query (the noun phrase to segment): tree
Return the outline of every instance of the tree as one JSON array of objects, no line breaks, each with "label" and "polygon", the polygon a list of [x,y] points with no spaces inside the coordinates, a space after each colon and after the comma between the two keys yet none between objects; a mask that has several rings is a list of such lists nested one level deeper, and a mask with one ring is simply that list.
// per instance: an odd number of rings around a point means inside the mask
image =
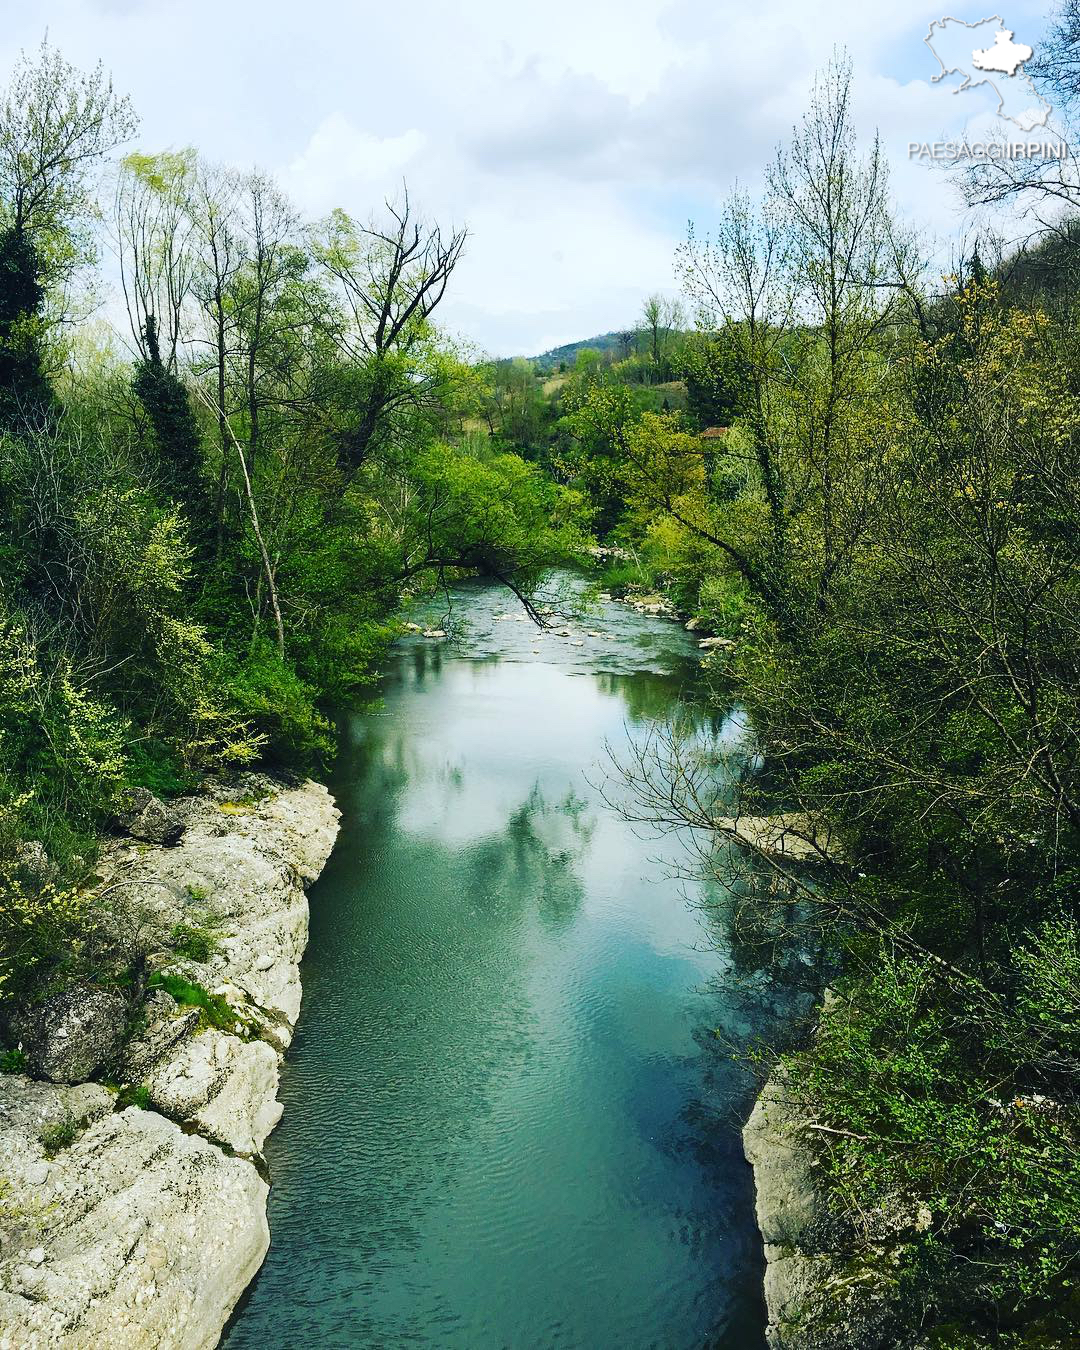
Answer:
[{"label": "tree", "polygon": [[[739,544],[744,579],[759,589],[775,620],[793,629],[808,602],[827,609],[831,589],[867,530],[869,496],[874,490],[876,447],[866,440],[862,410],[869,381],[885,396],[888,366],[879,360],[879,346],[898,319],[912,283],[910,249],[890,216],[886,167],[876,138],[867,156],[860,156],[851,120],[851,65],[838,59],[815,84],[809,107],[787,148],[779,150],[768,174],[768,194],[758,208],[740,191],[729,198],[714,240],[699,241],[692,229],[679,255],[685,287],[696,304],[704,332],[722,333],[736,367],[746,373],[743,408],[750,458],[762,497],[761,532]],[[820,545],[812,594],[795,595],[792,569],[797,553],[791,539],[812,520]],[[799,568],[800,586],[810,578]]]},{"label": "tree", "polygon": [[649,355],[658,378],[666,377],[667,371],[661,372],[662,358],[673,334],[684,322],[682,308],[678,300],[665,297],[655,292],[642,303],[642,332],[648,347]]},{"label": "tree", "polygon": [[227,379],[239,321],[237,306],[231,302],[234,282],[247,257],[246,242],[235,218],[236,202],[240,187],[237,175],[223,169],[198,162],[190,199],[195,223],[193,244],[197,259],[191,283],[191,292],[201,310],[205,327],[196,330],[195,337],[208,351],[215,387],[212,401],[218,428],[218,479],[214,514],[217,538],[217,554],[222,554],[228,472],[232,449],[228,421],[228,400]]},{"label": "tree", "polygon": [[0,205],[7,225],[33,241],[46,276],[56,275],[89,252],[89,242],[83,229],[93,208],[92,173],[107,153],[131,135],[137,123],[128,100],[117,96],[100,63],[91,73],[82,73],[65,61],[44,39],[34,63],[23,54],[5,94],[0,125]]},{"label": "tree", "polygon": [[176,372],[163,363],[160,352],[155,315],[149,313],[145,320],[142,337],[146,354],[137,365],[133,380],[133,387],[149,417],[164,474],[166,487],[187,509],[190,521],[201,523],[205,518],[205,498],[201,469],[202,465],[199,430],[183,383]]},{"label": "tree", "polygon": [[342,211],[335,212],[324,224],[315,242],[316,258],[336,282],[347,320],[336,332],[343,353],[355,364],[359,373],[358,414],[339,440],[339,460],[346,475],[353,475],[366,461],[386,420],[398,410],[418,407],[435,392],[432,380],[417,369],[416,360],[429,336],[429,319],[440,303],[465,247],[466,229],[455,229],[445,236],[440,226],[416,216],[406,189],[399,202],[386,202],[387,222],[359,226]]},{"label": "tree", "polygon": [[198,259],[191,245],[197,227],[193,195],[196,166],[195,152],[191,149],[154,155],[130,154],[124,159],[118,176],[114,204],[114,223],[118,240],[121,283],[134,339],[144,359],[150,357],[145,338],[147,322],[153,318],[156,341],[165,346],[164,365],[174,372],[184,319],[184,306],[191,292]]},{"label": "tree", "polygon": [[0,229],[0,429],[15,433],[27,427],[41,429],[52,408],[52,393],[45,373],[42,350],[42,313],[44,289],[39,279],[39,267],[36,249],[31,239],[12,225]]},{"label": "tree", "polygon": [[307,259],[297,244],[298,222],[293,206],[270,177],[256,172],[243,181],[243,196],[246,257],[233,282],[232,295],[237,315],[238,360],[247,424],[247,470],[254,480],[261,443],[262,414],[268,400],[266,389],[272,364],[270,354],[281,335],[299,320],[285,302],[289,289],[303,276]]}]

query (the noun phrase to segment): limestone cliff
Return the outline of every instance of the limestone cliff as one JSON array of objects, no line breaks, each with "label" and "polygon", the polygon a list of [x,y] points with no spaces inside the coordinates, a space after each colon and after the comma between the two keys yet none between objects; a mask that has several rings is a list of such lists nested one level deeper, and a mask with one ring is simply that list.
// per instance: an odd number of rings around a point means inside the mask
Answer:
[{"label": "limestone cliff", "polygon": [[[310,781],[294,788],[251,774],[240,785],[220,786],[176,806],[185,828],[174,848],[117,841],[104,851],[100,893],[112,924],[129,927],[133,948],[153,974],[150,996],[98,1076],[129,1084],[146,1110],[99,1083],[66,1084],[0,1076],[0,1350],[165,1347],[186,1350],[215,1346],[231,1310],[263,1261],[269,1239],[261,1148],[282,1113],[277,1099],[278,1067],[300,1012],[299,966],[307,938],[308,910],[304,887],[318,876],[336,839],[339,813],[325,788]],[[52,1039],[65,1053],[36,1052],[39,1062],[63,1066],[96,1053],[79,1039],[93,1019],[66,1005]],[[217,1025],[167,991],[170,978],[207,990],[215,999]],[[210,924],[213,940],[178,957],[176,935]]]}]

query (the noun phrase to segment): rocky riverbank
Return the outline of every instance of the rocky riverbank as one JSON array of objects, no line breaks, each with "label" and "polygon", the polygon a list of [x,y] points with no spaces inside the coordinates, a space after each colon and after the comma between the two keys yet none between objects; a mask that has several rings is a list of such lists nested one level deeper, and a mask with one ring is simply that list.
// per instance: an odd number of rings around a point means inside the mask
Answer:
[{"label": "rocky riverbank", "polygon": [[766,1337],[770,1350],[896,1350],[900,1345],[914,1350],[921,1342],[904,1331],[897,1279],[910,1239],[927,1224],[930,1216],[908,1200],[868,1210],[861,1215],[861,1231],[856,1234],[849,1220],[835,1212],[826,1180],[817,1169],[818,1152],[808,1113],[795,1097],[782,1071],[776,1071],[763,1087],[743,1132],[744,1150],[754,1172],[757,1219],[764,1243],[766,1263],[764,1290],[768,1319]]},{"label": "rocky riverbank", "polygon": [[35,1079],[17,1074],[0,1075],[0,1350],[166,1347],[189,1350],[215,1346],[229,1314],[263,1260],[269,1241],[262,1145],[282,1113],[277,1098],[278,1070],[300,1010],[299,962],[308,938],[306,887],[320,874],[336,839],[339,814],[326,788],[310,781],[290,788],[263,776],[250,775],[179,803],[162,834],[179,840],[168,847],[128,839],[107,844],[99,867],[101,907],[107,922],[126,934],[148,993],[139,1008],[115,994],[80,988],[46,1000],[20,1026]]}]

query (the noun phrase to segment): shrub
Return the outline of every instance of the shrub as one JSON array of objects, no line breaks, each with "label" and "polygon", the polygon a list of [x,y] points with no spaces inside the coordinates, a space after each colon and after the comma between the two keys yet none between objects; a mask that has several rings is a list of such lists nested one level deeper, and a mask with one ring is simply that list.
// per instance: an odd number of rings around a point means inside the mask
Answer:
[{"label": "shrub", "polygon": [[[1051,1098],[1045,1083],[1056,1059],[1069,1060],[1053,1025],[1031,1026],[1002,1004],[980,998],[972,984],[970,1007],[961,1014],[944,974],[882,949],[854,989],[854,1000],[838,999],[825,1009],[814,1046],[788,1060],[799,1095],[831,1133],[817,1134],[832,1195],[845,1207],[857,1231],[866,1213],[917,1200],[931,1217],[913,1252],[912,1295],[939,1309],[981,1307],[990,1318],[1021,1317],[1075,1289],[1071,1269],[1080,1255],[1080,1159],[1074,1114],[1067,1102]],[[1027,954],[1042,973],[1046,964]]]},{"label": "shrub", "polygon": [[242,718],[251,723],[265,740],[266,752],[280,761],[306,766],[331,760],[334,750],[332,723],[317,708],[314,691],[278,654],[268,642],[257,642],[244,662],[232,657],[223,658],[221,676],[229,698]]},{"label": "shrub", "polygon": [[171,935],[171,942],[177,954],[197,963],[205,963],[219,950],[214,928],[210,925],[203,925],[179,923],[174,926]]},{"label": "shrub", "polygon": [[198,775],[185,767],[181,756],[175,747],[156,737],[147,737],[128,746],[126,777],[127,785],[144,787],[159,797],[170,798],[195,789],[198,785]]},{"label": "shrub", "polygon": [[13,863],[0,868],[0,1000],[18,1002],[32,992],[39,990],[48,974],[58,967],[73,965],[84,952],[96,926],[89,896],[74,888],[58,888],[53,882],[31,887],[18,880]]}]

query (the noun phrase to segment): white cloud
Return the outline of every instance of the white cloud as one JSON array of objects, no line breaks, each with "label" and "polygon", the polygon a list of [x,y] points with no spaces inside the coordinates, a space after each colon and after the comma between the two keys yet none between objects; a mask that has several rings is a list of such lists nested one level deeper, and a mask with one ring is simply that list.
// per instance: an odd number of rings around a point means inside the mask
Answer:
[{"label": "white cloud", "polygon": [[[750,183],[803,110],[812,73],[843,43],[855,61],[857,112],[864,132],[880,127],[900,208],[938,234],[954,233],[960,221],[950,176],[906,159],[907,144],[978,126],[993,112],[975,92],[954,98],[929,81],[936,67],[922,40],[937,9],[899,9],[884,0],[835,0],[824,9],[793,0],[550,0],[542,7],[507,6],[500,0],[414,0],[407,12],[367,0],[309,0],[299,12],[293,0],[189,0],[181,10],[170,0],[50,0],[48,22],[51,39],[77,64],[103,59],[144,116],[140,142],[148,148],[195,143],[211,157],[274,170],[305,212],[321,214],[337,204],[364,218],[407,177],[413,199],[439,218],[470,225],[470,247],[443,311],[445,320],[494,351],[527,351],[628,323],[648,291],[673,287],[672,258],[689,214],[705,225],[735,177]],[[45,20],[6,0],[0,66],[41,39]],[[1035,0],[1025,0],[1004,15],[1020,42],[1037,39]]]},{"label": "white cloud", "polygon": [[280,172],[281,183],[304,207],[313,212],[323,212],[349,201],[378,199],[393,183],[402,179],[427,143],[427,137],[414,127],[398,135],[379,137],[354,126],[345,113],[338,111],[326,117],[315,130],[303,151]]}]

